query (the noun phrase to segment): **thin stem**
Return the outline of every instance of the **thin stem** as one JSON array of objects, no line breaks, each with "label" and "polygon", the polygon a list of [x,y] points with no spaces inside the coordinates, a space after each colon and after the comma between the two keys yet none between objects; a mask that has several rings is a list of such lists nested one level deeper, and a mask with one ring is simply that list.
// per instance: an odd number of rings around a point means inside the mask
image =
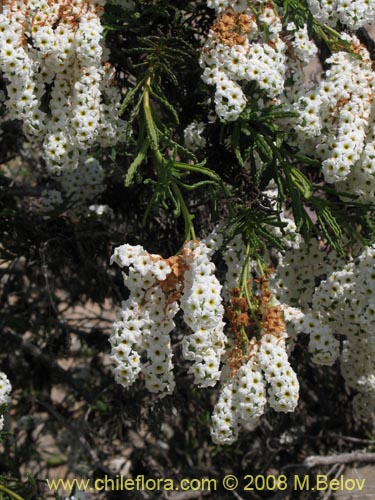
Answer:
[{"label": "thin stem", "polygon": [[248,290],[249,270],[249,263],[251,252],[250,244],[248,243],[246,247],[246,251],[244,264],[242,270],[240,280],[240,284],[241,296],[245,295],[246,299],[247,299],[249,308],[251,307],[251,301]]},{"label": "thin stem", "polygon": [[195,230],[192,221],[193,218],[188,209],[186,205],[183,197],[180,190],[175,182],[172,182],[172,190],[180,204],[182,213],[184,218],[185,228],[185,241],[189,241],[191,239],[196,239]]},{"label": "thin stem", "polygon": [[253,303],[249,288],[249,265],[251,253],[251,248],[250,243],[247,243],[246,250],[245,260],[242,271],[240,281],[240,295],[241,297],[245,296],[248,306],[251,315],[259,330],[261,329],[261,325],[254,311]]},{"label": "thin stem", "polygon": [[12,491],[6,487],[0,484],[0,491],[4,491],[2,492],[6,493],[11,496],[16,500],[25,500],[17,494]]},{"label": "thin stem", "polygon": [[231,192],[228,188],[223,181],[220,176],[213,171],[207,168],[202,168],[197,165],[193,165],[185,164],[181,162],[175,162],[174,167],[178,169],[185,170],[189,172],[196,172],[211,178],[214,182],[218,183],[223,192],[227,197],[231,197]]},{"label": "thin stem", "polygon": [[242,346],[242,354],[245,355],[247,354],[248,348],[249,340],[244,327],[242,326],[240,329],[241,334]]},{"label": "thin stem", "polygon": [[264,267],[263,263],[259,257],[256,258],[259,269],[260,272],[263,278],[264,275]]},{"label": "thin stem", "polygon": [[149,137],[150,145],[154,155],[156,166],[158,173],[160,173],[160,167],[163,162],[163,157],[158,148],[158,140],[157,133],[152,115],[150,103],[150,95],[151,79],[150,75],[145,82],[143,97],[143,106],[146,124],[147,129]]}]

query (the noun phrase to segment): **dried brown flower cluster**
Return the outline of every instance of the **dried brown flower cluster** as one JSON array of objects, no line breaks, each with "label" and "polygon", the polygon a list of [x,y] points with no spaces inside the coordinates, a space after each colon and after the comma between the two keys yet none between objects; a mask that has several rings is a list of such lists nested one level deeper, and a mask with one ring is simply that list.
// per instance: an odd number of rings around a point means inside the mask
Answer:
[{"label": "dried brown flower cluster", "polygon": [[[90,13],[95,16],[99,14],[103,10],[103,6],[93,0],[48,0],[49,10],[41,10],[33,14],[28,28],[32,30],[42,26],[51,26],[54,30],[61,24],[68,25],[75,30],[78,28],[82,15]],[[29,1],[25,0],[21,3],[14,0],[2,0],[2,6],[9,6],[10,12],[15,14],[20,11],[25,15],[24,28],[24,33],[28,24],[28,14],[30,10]]]},{"label": "dried brown flower cluster", "polygon": [[243,13],[236,13],[232,8],[227,8],[210,29],[215,33],[217,43],[220,43],[231,46],[244,44],[246,40],[246,35],[252,31],[252,27],[253,17]]},{"label": "dried brown flower cluster", "polygon": [[272,297],[272,293],[269,287],[270,277],[274,272],[274,268],[268,268],[263,276],[254,280],[259,286],[260,294],[257,298],[259,305],[260,322],[262,330],[262,332],[277,336],[286,329],[286,325],[283,316],[282,308],[278,305],[271,306]]},{"label": "dried brown flower cluster", "polygon": [[186,251],[184,248],[183,254],[176,256],[172,256],[166,259],[161,259],[169,265],[172,270],[168,275],[166,279],[160,282],[159,285],[163,292],[168,295],[166,306],[180,299],[184,289],[184,275],[188,268],[185,257],[186,257]]},{"label": "dried brown flower cluster", "polygon": [[278,337],[286,328],[282,310],[279,305],[271,305],[272,299],[272,293],[269,287],[270,277],[275,270],[269,267],[261,277],[254,279],[254,283],[258,288],[258,293],[251,296],[252,300],[251,306],[239,287],[231,290],[231,305],[227,307],[226,313],[230,326],[230,332],[235,336],[235,345],[229,353],[229,365],[231,370],[231,374],[234,375],[241,365],[247,361],[251,356],[255,345],[259,342],[263,334],[270,334]]}]

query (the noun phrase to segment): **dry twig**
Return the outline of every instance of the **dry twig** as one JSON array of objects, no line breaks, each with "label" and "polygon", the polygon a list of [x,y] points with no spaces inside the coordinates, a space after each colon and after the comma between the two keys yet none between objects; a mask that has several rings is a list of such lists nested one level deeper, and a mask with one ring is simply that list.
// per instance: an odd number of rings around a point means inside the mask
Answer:
[{"label": "dry twig", "polygon": [[355,453],[345,453],[337,455],[325,456],[311,456],[305,459],[303,465],[310,468],[320,465],[345,464],[356,462],[365,462],[370,463],[375,462],[375,453],[353,452]]}]

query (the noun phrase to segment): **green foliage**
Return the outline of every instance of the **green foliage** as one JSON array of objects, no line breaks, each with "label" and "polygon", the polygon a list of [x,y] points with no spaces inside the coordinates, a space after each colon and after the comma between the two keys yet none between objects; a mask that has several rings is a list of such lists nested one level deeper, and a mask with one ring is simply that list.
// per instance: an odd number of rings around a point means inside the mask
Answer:
[{"label": "green foliage", "polygon": [[[121,107],[121,114],[126,116],[128,129],[132,136],[136,137],[134,155],[125,176],[125,186],[129,187],[134,180],[144,177],[144,183],[152,186],[153,194],[142,220],[146,221],[152,209],[160,205],[171,210],[175,217],[183,216],[185,227],[185,240],[195,237],[193,217],[189,212],[188,204],[180,190],[191,192],[203,188],[214,189],[223,184],[219,176],[212,170],[204,166],[205,162],[197,162],[193,154],[182,145],[180,139],[175,140],[176,135],[182,137],[177,129],[180,124],[179,110],[180,106],[175,104],[171,97],[171,86],[178,90],[181,82],[181,75],[194,71],[198,53],[191,43],[187,19],[196,17],[196,13],[187,5],[185,10],[170,6],[166,1],[165,5],[146,6],[138,18],[152,19],[152,23],[157,23],[159,16],[167,18],[176,28],[178,35],[145,35],[144,24],[132,23],[131,27],[137,46],[128,48],[127,53],[131,59],[130,67],[137,79],[135,85],[127,91]],[[115,30],[122,31],[127,24],[122,25],[118,22]]]}]

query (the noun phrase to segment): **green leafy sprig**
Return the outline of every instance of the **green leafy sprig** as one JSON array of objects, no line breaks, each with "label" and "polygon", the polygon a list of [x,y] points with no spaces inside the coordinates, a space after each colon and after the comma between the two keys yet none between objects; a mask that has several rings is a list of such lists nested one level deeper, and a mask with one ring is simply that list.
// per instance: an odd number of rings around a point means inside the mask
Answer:
[{"label": "green leafy sprig", "polygon": [[[175,217],[183,217],[185,228],[185,240],[196,239],[193,221],[194,216],[190,212],[182,191],[190,192],[203,187],[210,187],[226,189],[219,175],[205,166],[205,162],[197,162],[193,154],[173,139],[173,125],[179,125],[178,111],[168,99],[163,89],[163,80],[177,86],[178,82],[173,70],[173,65],[186,63],[186,52],[176,46],[177,40],[160,39],[160,37],[148,37],[144,42],[144,47],[136,50],[145,52],[144,60],[137,66],[146,69],[133,89],[128,92],[122,104],[121,114],[125,113],[128,108],[132,107],[130,114],[130,123],[136,120],[138,127],[138,136],[136,144],[136,154],[128,169],[125,179],[125,186],[130,186],[142,165],[148,166],[151,160],[157,178],[153,178],[147,171],[145,182],[153,187],[153,194],[144,215],[144,223],[154,206],[161,205],[167,209],[171,208]],[[168,117],[168,123],[161,118],[165,113]],[[184,156],[189,162],[181,160]]]}]

